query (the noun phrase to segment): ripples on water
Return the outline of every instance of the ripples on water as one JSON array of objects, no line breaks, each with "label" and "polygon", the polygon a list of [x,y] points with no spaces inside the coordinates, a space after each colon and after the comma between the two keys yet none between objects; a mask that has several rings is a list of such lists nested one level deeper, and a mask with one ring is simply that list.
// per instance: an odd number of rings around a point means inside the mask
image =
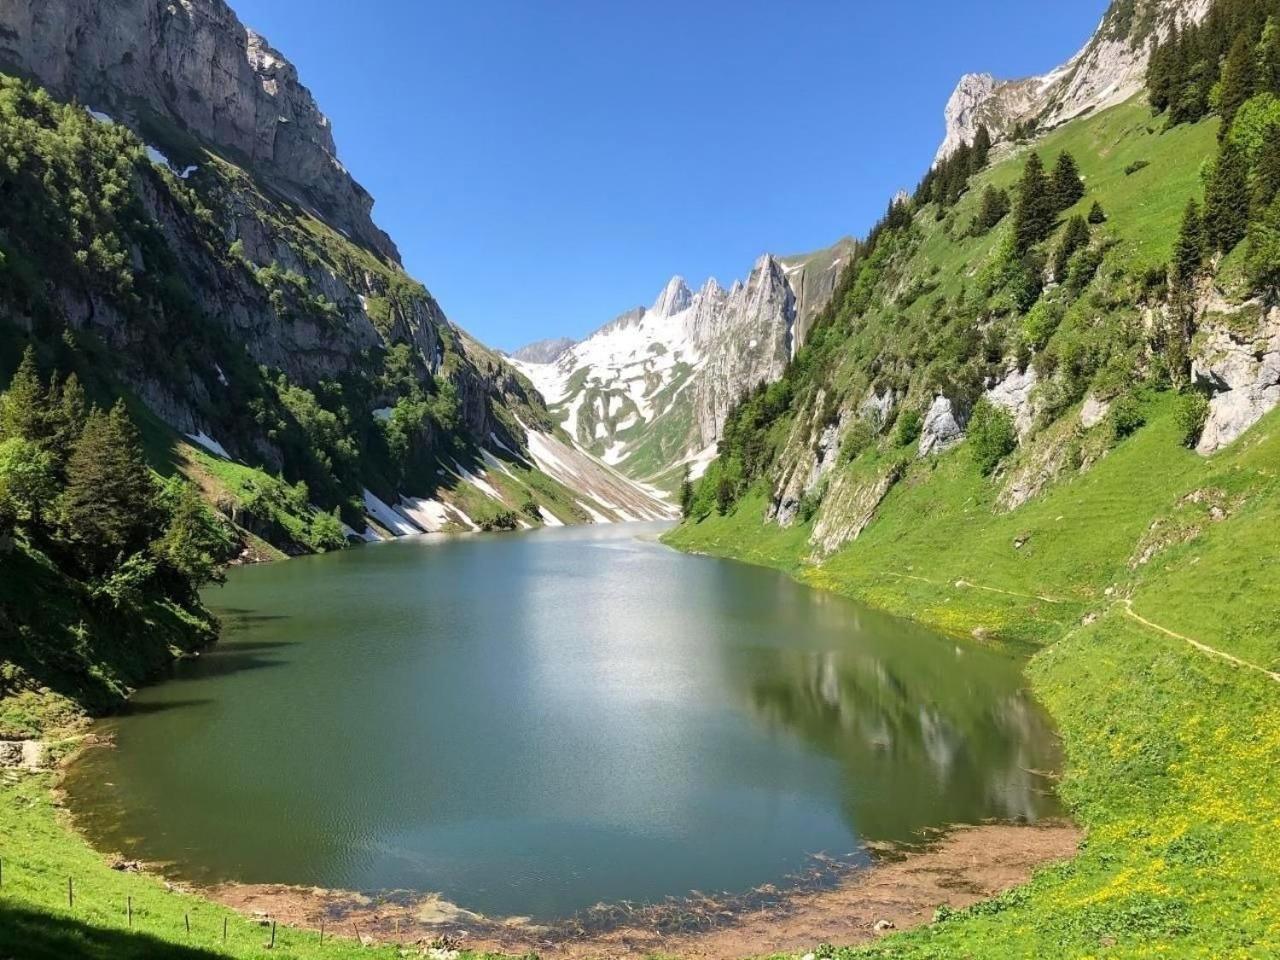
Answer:
[{"label": "ripples on water", "polygon": [[564,916],[602,900],[655,900],[692,891],[744,890],[802,870],[810,854],[858,855],[867,841],[910,841],[923,829],[993,818],[1030,821],[1059,811],[1039,774],[1058,765],[1054,736],[1011,659],[953,642],[759,568],[678,554],[651,541],[659,527],[615,527],[396,543],[233,572],[229,584],[208,596],[226,623],[225,641],[194,663],[179,665],[172,681],[143,691],[130,715],[110,722],[118,749],[90,752],[67,778],[73,809],[87,832],[105,847],[173,864],[187,878],[430,891],[490,915]]}]

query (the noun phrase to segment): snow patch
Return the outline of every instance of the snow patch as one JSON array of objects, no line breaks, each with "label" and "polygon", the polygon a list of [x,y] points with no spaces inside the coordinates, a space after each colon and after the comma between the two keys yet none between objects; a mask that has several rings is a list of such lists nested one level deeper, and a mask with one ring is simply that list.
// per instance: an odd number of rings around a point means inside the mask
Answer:
[{"label": "snow patch", "polygon": [[538,506],[539,513],[544,523],[548,527],[564,527],[563,522],[543,506]]},{"label": "snow patch", "polygon": [[198,433],[194,434],[186,434],[189,439],[203,448],[207,451],[225,460],[231,460],[233,459],[224,447],[202,430]]},{"label": "snow patch", "polygon": [[409,520],[401,513],[393,509],[366,488],[362,492],[366,513],[392,533],[398,536],[411,536],[424,532],[421,528]]},{"label": "snow patch", "polygon": [[500,493],[490,484],[480,476],[474,474],[461,465],[455,460],[453,464],[456,474],[463,480],[480,490],[488,496],[500,503],[505,503]]}]

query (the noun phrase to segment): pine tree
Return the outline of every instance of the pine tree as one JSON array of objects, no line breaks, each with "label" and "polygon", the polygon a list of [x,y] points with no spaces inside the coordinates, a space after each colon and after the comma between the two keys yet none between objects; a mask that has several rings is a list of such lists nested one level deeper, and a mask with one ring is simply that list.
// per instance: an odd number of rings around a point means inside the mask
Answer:
[{"label": "pine tree", "polygon": [[1263,214],[1250,225],[1246,244],[1245,269],[1254,290],[1264,295],[1270,303],[1276,303],[1280,296],[1280,196],[1277,196]]},{"label": "pine tree", "polygon": [[1231,138],[1222,144],[1206,193],[1204,216],[1206,236],[1213,249],[1228,253],[1243,239],[1247,227],[1250,198],[1247,158],[1243,147]]},{"label": "pine tree", "polygon": [[984,235],[1001,222],[1008,213],[1011,207],[1011,202],[1007,191],[990,186],[984,190],[981,200],[979,211],[975,218],[972,231],[973,235],[978,236]]},{"label": "pine tree", "polygon": [[1183,291],[1190,290],[1200,272],[1206,249],[1206,242],[1203,218],[1199,204],[1194,199],[1189,202],[1184,214],[1178,239],[1176,243],[1170,273],[1172,284],[1176,290]]},{"label": "pine tree", "polygon": [[152,523],[155,491],[151,474],[144,459],[138,434],[121,402],[117,403],[108,414],[96,409],[88,415],[84,430],[72,449],[67,466],[67,484],[59,503],[60,527],[64,538],[81,547],[81,557],[90,572],[101,573],[124,553],[143,547]]},{"label": "pine tree", "polygon": [[1269,128],[1267,136],[1258,155],[1253,174],[1253,208],[1255,218],[1260,216],[1270,207],[1271,203],[1280,193],[1280,124],[1275,124]]},{"label": "pine tree", "polygon": [[1020,256],[1048,235],[1052,229],[1055,216],[1054,201],[1041,158],[1034,151],[1028,158],[1018,189],[1014,217],[1014,231],[1015,253]]},{"label": "pine tree", "polygon": [[1180,30],[1176,22],[1166,43],[1161,44],[1158,40],[1154,41],[1146,78],[1148,93],[1153,108],[1158,114],[1168,109],[1172,101],[1175,82],[1174,70],[1180,39]]},{"label": "pine tree", "polygon": [[1280,95],[1280,19],[1271,16],[1265,25],[1258,50],[1258,66],[1256,78],[1256,88],[1258,92],[1269,92]]},{"label": "pine tree", "polygon": [[66,463],[73,445],[84,429],[87,406],[85,394],[76,375],[72,373],[61,385],[55,377],[50,386],[49,392],[47,426],[48,430],[48,448],[59,465]]},{"label": "pine tree", "polygon": [[1056,213],[1067,210],[1085,196],[1085,187],[1073,156],[1065,151],[1059,156],[1052,178],[1051,190]]},{"label": "pine tree", "polygon": [[1240,107],[1253,95],[1256,79],[1255,48],[1248,33],[1241,32],[1237,35],[1223,66],[1220,83],[1217,89],[1217,107],[1223,119],[1219,134],[1225,138],[1229,131],[1231,123]]},{"label": "pine tree", "polygon": [[1088,222],[1092,225],[1100,225],[1106,223],[1108,218],[1100,202],[1095,201],[1090,210],[1088,216]]},{"label": "pine tree", "polygon": [[990,132],[986,124],[981,124],[975,134],[970,160],[970,172],[977,173],[984,169],[988,164],[992,147],[992,140]]},{"label": "pine tree", "polygon": [[684,472],[680,489],[680,496],[679,500],[683,519],[690,519],[692,515],[695,498],[695,492],[687,465]]},{"label": "pine tree", "polygon": [[44,440],[47,428],[47,395],[39,373],[33,348],[28,346],[7,390],[0,397],[0,439],[19,438],[37,442]]},{"label": "pine tree", "polygon": [[1053,267],[1055,280],[1062,283],[1066,278],[1071,258],[1077,251],[1087,246],[1090,241],[1090,231],[1088,225],[1082,216],[1077,215],[1070,218],[1055,253]]}]

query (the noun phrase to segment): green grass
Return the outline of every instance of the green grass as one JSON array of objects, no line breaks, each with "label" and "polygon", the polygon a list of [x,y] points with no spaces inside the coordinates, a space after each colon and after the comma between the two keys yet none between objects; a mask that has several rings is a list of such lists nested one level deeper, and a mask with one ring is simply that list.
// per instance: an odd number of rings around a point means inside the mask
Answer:
[{"label": "green grass", "polygon": [[[0,956],[28,959],[85,957],[106,960],[181,960],[210,957],[340,960],[351,957],[399,957],[394,945],[363,949],[351,938],[328,937],[322,946],[315,932],[278,927],[275,950],[266,949],[271,930],[198,896],[173,891],[155,877],[111,870],[100,856],[71,834],[63,812],[55,806],[47,774],[0,778],[0,857],[3,861],[3,882],[0,888]],[[68,906],[67,879],[73,882],[74,903]],[[133,927],[128,927],[127,910],[132,897]],[[227,942],[222,941],[224,920],[227,928]],[[192,934],[185,931],[188,917]]]},{"label": "green grass", "polygon": [[[1070,475],[1017,511],[995,513],[996,484],[980,478],[964,445],[936,462],[916,463],[892,492],[864,536],[818,566],[807,561],[806,527],[784,532],[761,524],[763,499],[745,500],[734,514],[679,528],[669,539],[678,546],[790,569],[808,583],[866,601],[955,635],[971,634],[1039,649],[1028,668],[1035,688],[1060,725],[1069,762],[1061,793],[1089,836],[1077,859],[1039,872],[1030,884],[997,899],[864,949],[836,951],[842,956],[913,958],[1004,957],[1269,957],[1280,948],[1280,684],[1133,621],[1123,603],[1161,626],[1265,667],[1280,663],[1280,537],[1280,411],[1271,415],[1232,448],[1206,461],[1179,446],[1168,397],[1149,399],[1147,427],[1119,445],[1084,475]],[[1134,564],[1152,543],[1165,545],[1142,564]],[[1225,518],[1210,512],[1213,504],[1226,504]]]}]

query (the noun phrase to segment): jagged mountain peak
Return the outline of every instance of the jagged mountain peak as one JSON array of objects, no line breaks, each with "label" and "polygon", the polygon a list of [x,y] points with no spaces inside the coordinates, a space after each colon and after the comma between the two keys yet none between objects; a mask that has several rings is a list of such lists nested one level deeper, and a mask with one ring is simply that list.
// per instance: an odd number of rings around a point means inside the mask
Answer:
[{"label": "jagged mountain peak", "polygon": [[1054,127],[1089,111],[1100,110],[1127,100],[1141,89],[1153,39],[1166,37],[1176,23],[1199,23],[1207,15],[1212,0],[1113,0],[1092,37],[1070,61],[1043,75],[1013,80],[1001,80],[989,73],[964,74],[945,107],[946,134],[936,156],[940,161],[964,143],[972,140],[980,125],[986,125],[995,137],[1006,135],[1020,122],[1036,120],[1041,128]]},{"label": "jagged mountain peak", "polygon": [[689,308],[692,303],[693,295],[683,277],[676,275],[670,280],[653,305],[651,312],[660,318],[669,318]]}]

